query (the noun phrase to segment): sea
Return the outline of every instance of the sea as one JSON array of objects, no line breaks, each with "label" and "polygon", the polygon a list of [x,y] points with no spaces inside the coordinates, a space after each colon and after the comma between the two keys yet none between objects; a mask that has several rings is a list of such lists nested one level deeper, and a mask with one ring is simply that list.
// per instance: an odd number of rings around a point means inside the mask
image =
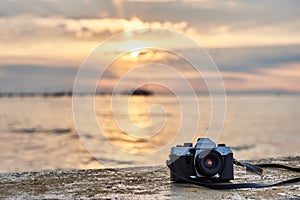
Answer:
[{"label": "sea", "polygon": [[[198,95],[196,100],[197,105],[193,104],[195,96],[184,96],[181,102],[175,97],[170,95],[131,96],[121,95],[113,97],[109,95],[98,95],[94,97],[85,95],[75,97],[81,104],[75,111],[71,96],[55,97],[48,96],[18,97],[0,97],[0,173],[65,169],[88,169],[112,167],[128,167],[152,165],[164,165],[169,156],[170,148],[176,144],[182,144],[188,142],[196,142],[198,138],[214,135],[214,142],[224,144],[231,147],[235,158],[242,160],[300,155],[300,95],[263,95],[227,95],[226,100],[225,119],[219,133],[208,133],[213,114],[211,97],[207,95]],[[92,97],[93,106],[88,105]],[[93,112],[88,111],[89,107],[93,107]]]}]

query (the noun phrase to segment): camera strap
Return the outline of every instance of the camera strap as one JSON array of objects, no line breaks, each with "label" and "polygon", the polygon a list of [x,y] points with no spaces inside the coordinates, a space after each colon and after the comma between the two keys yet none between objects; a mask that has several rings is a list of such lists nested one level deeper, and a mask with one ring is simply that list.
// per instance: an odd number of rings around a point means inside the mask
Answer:
[{"label": "camera strap", "polygon": [[247,171],[252,172],[259,175],[262,175],[263,171],[264,170],[260,167],[259,166],[244,162],[241,162],[235,159],[233,159],[233,163],[236,165],[240,166],[245,167]]},{"label": "camera strap", "polygon": [[[212,189],[229,189],[250,188],[262,188],[278,186],[293,183],[300,182],[300,177],[290,179],[274,183],[267,184],[261,183],[233,183],[227,182],[229,183],[213,182],[209,182],[197,181],[197,178],[191,178],[185,181],[204,187]],[[284,169],[295,172],[300,172],[300,168],[296,168],[284,165],[278,164],[258,164],[254,165],[249,163],[237,161],[238,160],[234,159],[234,164],[241,166],[246,167],[246,170],[257,174],[262,175],[263,169],[261,168],[279,168]],[[173,172],[174,171],[172,165],[173,164],[167,166],[170,168]]]}]

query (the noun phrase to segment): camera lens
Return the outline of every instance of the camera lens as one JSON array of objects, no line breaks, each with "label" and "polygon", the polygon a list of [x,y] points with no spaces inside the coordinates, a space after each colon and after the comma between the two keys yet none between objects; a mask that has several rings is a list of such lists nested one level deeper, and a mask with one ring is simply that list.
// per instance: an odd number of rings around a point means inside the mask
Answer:
[{"label": "camera lens", "polygon": [[198,171],[202,174],[206,176],[213,176],[217,174],[218,173],[220,173],[223,168],[224,161],[223,158],[220,153],[214,150],[209,151],[211,152],[202,152],[199,154],[198,155],[196,159],[196,167]]},{"label": "camera lens", "polygon": [[205,158],[204,163],[205,167],[209,168],[213,168],[215,165],[217,161],[216,161],[214,157],[208,156],[210,157],[207,157]]}]

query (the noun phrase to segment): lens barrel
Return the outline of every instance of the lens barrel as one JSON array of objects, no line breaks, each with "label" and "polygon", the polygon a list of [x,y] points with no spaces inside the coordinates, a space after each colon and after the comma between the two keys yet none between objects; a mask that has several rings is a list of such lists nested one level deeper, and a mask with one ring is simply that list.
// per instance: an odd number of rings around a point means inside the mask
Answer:
[{"label": "lens barrel", "polygon": [[208,151],[203,151],[198,154],[196,158],[196,161],[195,166],[198,171],[199,172],[205,176],[209,176],[210,177],[215,175],[221,172],[223,168],[224,164],[224,160],[221,154],[215,150],[212,150]]}]

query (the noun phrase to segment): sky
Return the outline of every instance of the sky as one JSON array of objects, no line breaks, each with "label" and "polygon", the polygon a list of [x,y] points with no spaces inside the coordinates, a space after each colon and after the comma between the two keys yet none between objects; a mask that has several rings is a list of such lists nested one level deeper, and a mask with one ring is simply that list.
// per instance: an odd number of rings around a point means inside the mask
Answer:
[{"label": "sky", "polygon": [[[0,0],[0,92],[42,92],[66,90],[72,90],[77,70],[90,53],[102,42],[115,34],[140,28],[162,28],[178,32],[190,38],[207,50],[219,69],[228,92],[275,92],[300,93],[300,1],[296,0],[233,1],[213,0],[113,0],[4,0]],[[144,58],[151,54],[151,59],[170,65],[179,66],[178,58],[159,52],[148,51],[133,53],[126,55],[114,64],[106,81],[113,84],[120,76],[120,72],[127,72],[129,66],[139,65],[145,62]],[[122,45],[126,45],[126,41],[121,41],[118,45],[106,50],[109,55],[117,54]],[[171,49],[185,48],[186,51],[194,52],[183,45],[175,42],[169,44]],[[159,39],[168,38],[168,35],[161,35]],[[133,35],[130,40],[135,40]],[[196,89],[202,90],[203,86]]]}]

